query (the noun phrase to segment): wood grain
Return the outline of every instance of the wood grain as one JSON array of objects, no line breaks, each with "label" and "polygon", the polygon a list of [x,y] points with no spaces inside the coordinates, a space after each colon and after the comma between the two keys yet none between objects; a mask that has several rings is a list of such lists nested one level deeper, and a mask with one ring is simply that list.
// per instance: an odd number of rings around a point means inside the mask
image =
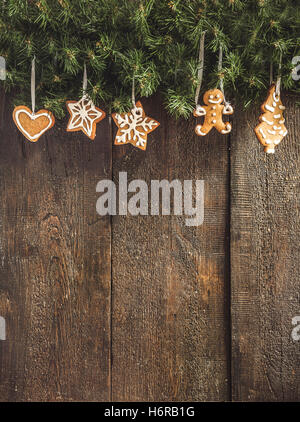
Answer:
[{"label": "wood grain", "polygon": [[146,113],[160,122],[161,126],[150,135],[146,152],[139,151],[130,145],[122,147],[116,146],[113,151],[113,177],[117,183],[120,171],[128,172],[128,181],[139,179],[145,180],[150,187],[150,180],[205,180],[205,219],[203,225],[196,227],[186,227],[184,216],[113,216],[112,229],[113,234],[112,253],[112,380],[113,390],[112,399],[116,401],[174,401],[227,400],[229,396],[228,332],[227,328],[229,304],[227,300],[228,292],[228,225],[229,221],[228,198],[228,154],[226,137],[213,133],[202,139],[194,134],[196,119],[177,122],[166,116],[158,99],[143,102]]},{"label": "wood grain", "polygon": [[0,268],[0,315],[5,317],[7,324],[7,340],[0,342],[0,401],[67,401],[110,400],[110,308],[111,242],[110,218],[97,216],[95,207],[97,198],[96,185],[99,179],[104,177],[111,178],[111,148],[109,126],[107,122],[102,123],[94,143],[81,133],[65,134],[65,123],[57,125],[43,136],[36,144],[31,144],[19,132],[12,121],[11,110],[7,105],[1,131],[0,178],[1,217],[0,224],[1,253]]},{"label": "wood grain", "polygon": [[235,124],[231,139],[231,275],[232,328],[232,391],[233,401],[299,401],[300,395],[299,344],[291,339],[293,317],[299,314],[299,289],[300,285],[299,262],[299,200],[300,148],[299,141],[300,111],[295,106],[295,99],[285,97],[284,102],[287,107],[285,114],[289,134],[277,148],[275,155],[266,155],[253,132],[260,111],[237,114],[236,118],[239,124]]},{"label": "wood grain", "polygon": [[[194,134],[196,119],[175,121],[166,115],[159,97],[143,102],[146,114],[158,120],[162,125],[150,135],[146,152],[127,146],[112,146],[110,118],[98,124],[95,142],[80,133],[65,133],[66,122],[58,123],[35,144],[28,142],[14,126],[8,101],[1,93],[0,126],[0,312],[7,324],[7,339],[0,342],[0,401],[225,401],[300,401],[299,343],[292,339],[292,318],[299,314],[299,142],[300,112],[293,97],[283,99],[288,108],[285,114],[289,135],[278,147],[275,155],[265,155],[253,132],[260,111],[235,111],[230,139],[214,132],[203,138]],[[205,214],[203,226],[187,227],[184,216],[127,216],[101,217],[96,213],[96,185],[99,180],[113,178],[117,183],[120,171],[128,172],[128,181],[143,179],[150,185],[151,180],[205,180]]]}]

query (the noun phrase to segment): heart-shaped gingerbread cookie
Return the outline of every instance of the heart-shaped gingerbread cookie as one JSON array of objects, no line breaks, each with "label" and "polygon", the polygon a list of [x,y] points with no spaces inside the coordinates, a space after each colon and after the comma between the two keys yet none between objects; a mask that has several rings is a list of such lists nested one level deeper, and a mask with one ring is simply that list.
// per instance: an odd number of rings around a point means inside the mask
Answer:
[{"label": "heart-shaped gingerbread cookie", "polygon": [[28,107],[24,106],[16,106],[13,112],[13,119],[16,125],[21,132],[29,141],[34,142],[38,141],[41,135],[53,126],[55,122],[55,119],[53,115],[50,111],[43,109],[35,113],[33,113]]}]

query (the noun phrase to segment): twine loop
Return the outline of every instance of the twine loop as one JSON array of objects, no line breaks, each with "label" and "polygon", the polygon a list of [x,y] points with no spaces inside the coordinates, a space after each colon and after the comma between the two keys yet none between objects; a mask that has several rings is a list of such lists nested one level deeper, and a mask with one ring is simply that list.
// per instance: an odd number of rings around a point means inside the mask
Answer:
[{"label": "twine loop", "polygon": [[230,104],[230,103],[226,101],[224,90],[224,77],[222,74],[222,69],[223,53],[223,49],[221,45],[219,49],[218,66],[218,74],[220,75],[219,78],[219,86],[224,98],[225,107],[226,106]]},{"label": "twine loop", "polygon": [[[278,68],[278,72],[276,81],[275,86],[275,92],[276,96],[278,96],[280,95],[281,77],[282,59],[282,51],[280,51],[280,55]],[[271,60],[270,65],[270,85],[274,82],[273,75],[273,63]]]},{"label": "twine loop", "polygon": [[197,75],[198,83],[195,94],[195,102],[197,108],[198,103],[201,86],[203,77],[204,59],[204,47],[205,35],[206,31],[204,31],[201,36],[199,47],[198,60],[198,71]]},{"label": "twine loop", "polygon": [[88,95],[86,94],[87,88],[87,74],[86,63],[84,63],[83,81],[83,96],[84,96]]},{"label": "twine loop", "polygon": [[31,68],[31,100],[32,114],[36,113],[35,112],[35,58],[36,60],[35,55],[32,61]]},{"label": "twine loop", "polygon": [[281,95],[280,94],[281,77],[282,58],[282,51],[280,51],[280,57],[279,61],[278,72],[276,84],[276,88],[275,91],[277,96]]},{"label": "twine loop", "polygon": [[132,90],[131,99],[133,107],[135,107],[135,78],[133,75],[132,86]]}]

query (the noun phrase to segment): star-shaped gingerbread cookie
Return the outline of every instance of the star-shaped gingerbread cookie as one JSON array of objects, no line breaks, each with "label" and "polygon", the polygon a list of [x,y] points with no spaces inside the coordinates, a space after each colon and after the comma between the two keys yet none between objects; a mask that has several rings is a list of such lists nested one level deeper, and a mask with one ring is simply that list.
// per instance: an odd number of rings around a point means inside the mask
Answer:
[{"label": "star-shaped gingerbread cookie", "polygon": [[129,113],[121,113],[123,114],[113,113],[112,116],[114,121],[118,127],[118,130],[116,135],[114,145],[121,145],[130,143],[134,146],[143,150],[146,150],[147,144],[147,135],[158,127],[161,124],[155,120],[151,118],[146,116],[142,105],[140,101],[138,101]]},{"label": "star-shaped gingerbread cookie", "polygon": [[97,123],[104,119],[106,115],[104,111],[94,105],[91,99],[85,94],[79,101],[66,101],[67,108],[70,114],[70,118],[67,127],[68,132],[78,131],[80,130],[91,139],[94,140],[96,133],[96,127]]}]

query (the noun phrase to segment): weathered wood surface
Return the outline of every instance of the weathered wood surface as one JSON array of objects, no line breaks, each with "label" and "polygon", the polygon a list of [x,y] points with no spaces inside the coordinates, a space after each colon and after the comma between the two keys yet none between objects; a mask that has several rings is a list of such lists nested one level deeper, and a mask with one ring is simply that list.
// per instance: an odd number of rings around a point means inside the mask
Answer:
[{"label": "weathered wood surface", "polygon": [[197,137],[194,132],[196,120],[176,122],[165,115],[160,107],[144,101],[145,113],[161,122],[161,126],[155,130],[150,138],[146,153],[134,149],[130,146],[115,148],[113,172],[114,180],[118,180],[120,171],[128,171],[128,180],[143,179],[150,187],[150,180],[198,179],[205,180],[205,211],[204,224],[197,227],[186,227],[184,216],[118,216],[113,219],[112,230],[112,304],[113,308],[112,323],[112,370],[113,400],[173,400],[177,401],[224,400],[229,399],[228,332],[228,246],[229,213],[228,206],[228,154],[226,137],[219,137],[212,133],[204,138]]},{"label": "weathered wood surface", "polygon": [[[231,138],[212,133],[202,139],[194,134],[195,119],[176,122],[166,115],[158,99],[143,101],[146,113],[159,121],[162,125],[150,135],[146,153],[130,146],[111,147],[116,128],[106,119],[98,125],[94,143],[80,133],[65,133],[66,122],[58,124],[35,144],[30,143],[16,130],[7,104],[2,120],[0,111],[0,255],[0,313],[7,321],[7,340],[0,342],[0,401],[100,401],[169,400],[173,401],[236,400],[299,400],[299,343],[291,340],[292,318],[299,314],[299,150],[298,136],[300,117],[291,98],[286,116],[289,135],[278,148],[274,156],[265,156],[252,131],[260,112],[245,113],[236,111],[234,129]],[[135,179],[149,180],[201,179],[205,181],[205,223],[198,227],[186,227],[184,216],[130,216],[100,217],[96,212],[96,185],[99,180],[113,177],[117,183],[120,170],[128,172],[128,181]]]},{"label": "weathered wood surface", "polygon": [[295,106],[295,99],[284,98],[287,108],[285,115],[289,134],[278,147],[274,155],[267,155],[262,152],[262,148],[253,135],[253,128],[257,122],[258,112],[239,113],[236,117],[239,122],[235,127],[231,137],[231,294],[232,320],[232,392],[233,400],[248,401],[300,401],[300,353],[299,342],[292,340],[292,318],[300,313],[299,293],[300,289],[300,265],[299,242],[300,233],[299,218],[299,200],[300,146],[299,142],[300,112]]},{"label": "weathered wood surface", "polygon": [[0,178],[1,215],[0,226],[1,253],[0,268],[0,315],[5,317],[7,324],[7,341],[0,341],[0,401],[108,400],[110,396],[110,316],[111,234],[109,217],[102,218],[95,213],[96,194],[95,187],[99,178],[111,177],[111,150],[109,125],[103,122],[94,143],[79,134],[66,134],[64,125],[55,127],[41,138],[37,144],[28,143],[16,128],[11,118],[11,110],[7,109],[1,129]]}]

